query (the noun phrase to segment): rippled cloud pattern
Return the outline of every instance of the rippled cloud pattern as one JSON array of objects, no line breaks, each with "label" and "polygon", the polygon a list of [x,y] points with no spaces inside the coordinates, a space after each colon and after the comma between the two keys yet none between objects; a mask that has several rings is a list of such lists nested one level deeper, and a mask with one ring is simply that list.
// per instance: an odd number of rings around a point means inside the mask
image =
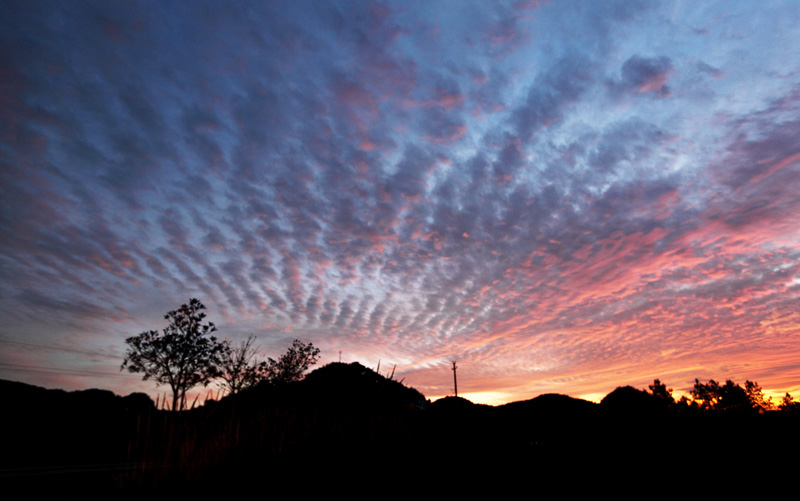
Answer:
[{"label": "rippled cloud pattern", "polygon": [[106,387],[122,393],[153,389],[133,376],[117,376],[126,337],[163,326],[163,314],[195,296],[205,303],[222,336],[237,340],[256,333],[268,354],[280,353],[297,337],[321,347],[324,362],[339,360],[396,366],[398,376],[430,397],[451,392],[450,361],[458,360],[460,390],[480,402],[515,401],[551,391],[592,398],[625,383],[643,387],[657,377],[682,390],[696,378],[751,379],[778,393],[800,389],[800,15],[796,2],[701,2],[524,2],[163,2],[4,2],[0,7],[0,266],[0,377],[69,388]]}]

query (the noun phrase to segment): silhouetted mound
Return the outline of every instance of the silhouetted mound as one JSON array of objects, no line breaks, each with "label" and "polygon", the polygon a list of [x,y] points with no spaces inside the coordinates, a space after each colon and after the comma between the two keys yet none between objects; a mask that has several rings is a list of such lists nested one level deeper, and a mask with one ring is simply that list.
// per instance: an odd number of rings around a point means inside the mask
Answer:
[{"label": "silhouetted mound", "polygon": [[16,409],[15,416],[36,414],[40,412],[51,412],[57,409],[64,411],[69,410],[66,414],[99,412],[110,413],[150,412],[155,410],[155,405],[148,395],[141,393],[133,393],[125,397],[117,396],[111,391],[99,389],[91,389],[68,392],[60,389],[48,389],[24,383],[4,380],[0,380],[0,391],[7,402],[14,402]]},{"label": "silhouetted mound", "polygon": [[579,413],[594,412],[597,407],[596,403],[581,399],[574,398],[566,395],[565,394],[544,394],[529,400],[513,402],[501,406],[504,410],[524,411],[531,411],[553,413]]},{"label": "silhouetted mound", "polygon": [[413,388],[407,387],[395,380],[387,378],[357,362],[348,364],[342,363],[330,363],[310,373],[298,384],[297,390],[311,397],[318,403],[354,406],[375,406],[383,408],[414,409],[423,409],[428,402],[421,393]]},{"label": "silhouetted mound", "polygon": [[600,404],[604,410],[616,413],[634,413],[638,415],[645,413],[653,413],[663,410],[663,405],[651,394],[630,386],[624,386],[617,388],[603,398]]},{"label": "silhouetted mound", "polygon": [[224,407],[232,404],[256,410],[275,407],[288,407],[300,409],[335,410],[342,412],[406,411],[424,409],[428,402],[420,392],[397,381],[385,377],[355,362],[350,364],[340,363],[330,363],[310,373],[301,381],[278,385],[266,383],[244,391],[237,395],[225,398],[218,404]]},{"label": "silhouetted mound", "polygon": [[22,383],[0,380],[0,389],[4,396],[4,412],[0,414],[0,427],[3,431],[3,444],[0,448],[0,467],[4,481],[11,483],[18,482],[37,487],[58,486],[62,489],[71,485],[96,484],[98,488],[110,488],[110,471],[126,461],[131,439],[139,423],[156,412],[154,404],[147,395],[136,393],[123,398],[105,390],[94,389],[70,392],[47,389]]},{"label": "silhouetted mound", "polygon": [[455,396],[447,396],[434,401],[431,405],[431,410],[443,410],[450,411],[455,410],[472,409],[477,405],[467,399]]},{"label": "silhouetted mound", "polygon": [[278,472],[282,476],[296,474],[288,467],[301,463],[306,467],[331,474],[350,475],[360,469],[385,470],[384,465],[375,462],[375,457],[390,451],[394,459],[414,456],[418,416],[427,405],[425,397],[416,390],[379,374],[357,363],[332,363],[313,371],[300,381],[281,385],[264,384],[192,412],[205,429],[198,435],[199,449],[216,448],[215,456],[232,475],[241,469]]}]

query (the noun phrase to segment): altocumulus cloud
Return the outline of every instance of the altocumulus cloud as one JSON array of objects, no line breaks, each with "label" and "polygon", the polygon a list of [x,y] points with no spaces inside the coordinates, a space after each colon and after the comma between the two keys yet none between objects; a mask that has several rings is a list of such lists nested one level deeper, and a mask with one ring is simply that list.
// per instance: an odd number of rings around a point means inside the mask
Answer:
[{"label": "altocumulus cloud", "polygon": [[[656,376],[682,390],[696,377],[756,379],[768,390],[796,390],[800,373],[796,367],[800,192],[800,150],[797,146],[800,83],[794,57],[800,36],[793,3],[775,2],[768,11],[749,4],[710,3],[702,12],[682,12],[679,5],[608,1],[568,5],[556,2],[430,3],[420,7],[392,2],[300,2],[248,6],[236,3],[72,4],[5,3],[0,9],[0,143],[0,320],[2,340],[54,347],[39,353],[17,343],[2,351],[3,377],[72,388],[114,385],[114,391],[152,390],[133,377],[106,380],[91,373],[117,373],[125,337],[163,325],[163,313],[196,295],[205,303],[221,334],[235,340],[255,332],[269,354],[282,351],[294,337],[320,345],[326,360],[396,363],[399,375],[431,397],[449,392],[448,361],[458,359],[467,392],[492,391],[506,401],[548,392],[601,396],[620,384],[645,385]],[[12,372],[17,361],[58,372]],[[86,360],[63,346],[81,346],[98,355]]]}]

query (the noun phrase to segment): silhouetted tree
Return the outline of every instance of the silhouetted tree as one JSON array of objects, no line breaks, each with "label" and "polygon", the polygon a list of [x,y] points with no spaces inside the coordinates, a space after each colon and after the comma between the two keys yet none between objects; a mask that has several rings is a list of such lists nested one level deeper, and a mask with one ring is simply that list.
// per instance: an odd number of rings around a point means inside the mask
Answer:
[{"label": "silhouetted tree", "polygon": [[291,347],[277,360],[269,358],[266,364],[266,380],[273,384],[279,384],[297,381],[302,379],[304,373],[313,365],[318,361],[320,350],[311,343],[307,344],[298,340],[294,340]]},{"label": "silhouetted tree", "polygon": [[720,386],[715,380],[711,379],[708,383],[704,384],[699,382],[699,379],[696,378],[694,387],[691,391],[691,394],[694,401],[697,402],[699,407],[704,410],[711,410],[717,405],[720,397]]},{"label": "silhouetted tree", "polygon": [[266,378],[267,374],[267,363],[258,359],[258,349],[254,346],[255,336],[250,335],[246,341],[242,341],[239,345],[233,346],[227,340],[223,342],[224,346],[221,356],[220,371],[221,387],[231,394],[235,394],[242,390],[253,386]]},{"label": "silhouetted tree", "polygon": [[773,406],[771,398],[765,398],[762,390],[758,383],[753,381],[747,380],[744,388],[753,409],[759,412],[764,412],[773,408]]},{"label": "silhouetted tree", "polygon": [[674,397],[672,395],[672,388],[667,388],[665,384],[661,383],[659,379],[655,379],[653,383],[649,387],[650,393],[660,401],[668,406],[673,406],[675,403]]},{"label": "silhouetted tree", "polygon": [[691,393],[693,398],[702,410],[735,411],[753,411],[762,412],[770,407],[772,402],[764,399],[761,389],[756,382],[747,381],[745,389],[731,380],[726,380],[725,384],[721,385],[712,379],[706,384],[701,383],[696,378],[694,387]]},{"label": "silhouetted tree", "polygon": [[778,407],[779,411],[790,412],[796,412],[800,411],[800,402],[794,401],[793,397],[787,392]]},{"label": "silhouetted tree", "polygon": [[679,400],[675,402],[675,408],[680,411],[684,411],[692,409],[698,409],[699,407],[696,401],[690,399],[686,397],[688,396],[682,395]]},{"label": "silhouetted tree", "polygon": [[130,373],[144,373],[143,380],[154,379],[157,384],[169,384],[173,392],[172,410],[185,409],[186,399],[186,391],[199,384],[207,385],[211,379],[219,376],[219,366],[225,346],[213,336],[208,335],[217,329],[212,322],[202,324],[205,314],[201,310],[206,308],[199,300],[192,298],[188,304],[182,305],[179,309],[168,312],[164,317],[170,321],[168,326],[161,332],[153,330],[143,332],[137,336],[127,338],[125,342],[128,346],[126,356],[121,366],[121,370],[127,369]]}]

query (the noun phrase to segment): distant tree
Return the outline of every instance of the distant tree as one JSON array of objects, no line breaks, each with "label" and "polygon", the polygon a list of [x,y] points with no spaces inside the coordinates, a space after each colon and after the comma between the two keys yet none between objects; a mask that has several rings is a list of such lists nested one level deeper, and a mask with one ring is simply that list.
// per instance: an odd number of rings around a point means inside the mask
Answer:
[{"label": "distant tree", "polygon": [[231,394],[235,394],[244,389],[254,386],[266,378],[267,362],[259,360],[258,350],[254,345],[256,336],[250,335],[246,340],[235,346],[228,341],[224,341],[224,348],[221,356],[220,371],[221,387]]},{"label": "distant tree", "polygon": [[311,343],[307,344],[298,340],[294,340],[291,347],[277,360],[269,358],[266,364],[265,373],[265,379],[272,384],[280,384],[292,382],[300,380],[308,369],[318,361],[320,350]]},{"label": "distant tree", "polygon": [[672,407],[675,403],[674,397],[672,395],[672,388],[667,388],[665,384],[661,383],[659,379],[655,379],[653,383],[649,387],[650,393],[660,401],[665,404]]},{"label": "distant tree", "polygon": [[785,412],[800,412],[800,402],[794,401],[793,397],[787,392],[778,407],[779,410]]},{"label": "distant tree", "polygon": [[752,409],[752,405],[748,394],[742,387],[731,380],[726,380],[725,384],[720,389],[720,394],[716,408],[716,410],[733,411],[746,411]]},{"label": "distant tree", "polygon": [[206,315],[202,310],[206,308],[199,300],[192,298],[188,304],[182,305],[179,309],[168,312],[164,318],[169,320],[169,325],[161,332],[153,330],[143,332],[137,336],[127,338],[125,342],[128,346],[126,355],[121,366],[121,370],[127,369],[130,373],[144,373],[143,380],[154,379],[158,385],[169,384],[173,394],[172,407],[173,411],[186,408],[186,391],[197,385],[207,385],[211,379],[220,375],[219,367],[225,346],[210,334],[217,329],[212,322],[202,323]]},{"label": "distant tree", "polygon": [[696,378],[694,387],[691,392],[693,399],[702,410],[731,411],[753,411],[762,412],[771,408],[771,399],[764,399],[761,387],[757,383],[747,380],[744,388],[728,379],[723,386],[712,379],[706,384],[701,383]]},{"label": "distant tree", "polygon": [[704,384],[699,382],[699,379],[696,378],[694,387],[691,391],[692,398],[702,410],[711,410],[717,405],[720,397],[720,386],[715,380],[711,379],[708,383]]},{"label": "distant tree", "polygon": [[753,409],[762,413],[773,408],[771,397],[765,398],[762,390],[758,383],[748,380],[746,380],[744,388]]},{"label": "distant tree", "polygon": [[695,410],[699,408],[699,407],[696,401],[689,399],[685,394],[675,403],[675,408],[680,411]]}]

